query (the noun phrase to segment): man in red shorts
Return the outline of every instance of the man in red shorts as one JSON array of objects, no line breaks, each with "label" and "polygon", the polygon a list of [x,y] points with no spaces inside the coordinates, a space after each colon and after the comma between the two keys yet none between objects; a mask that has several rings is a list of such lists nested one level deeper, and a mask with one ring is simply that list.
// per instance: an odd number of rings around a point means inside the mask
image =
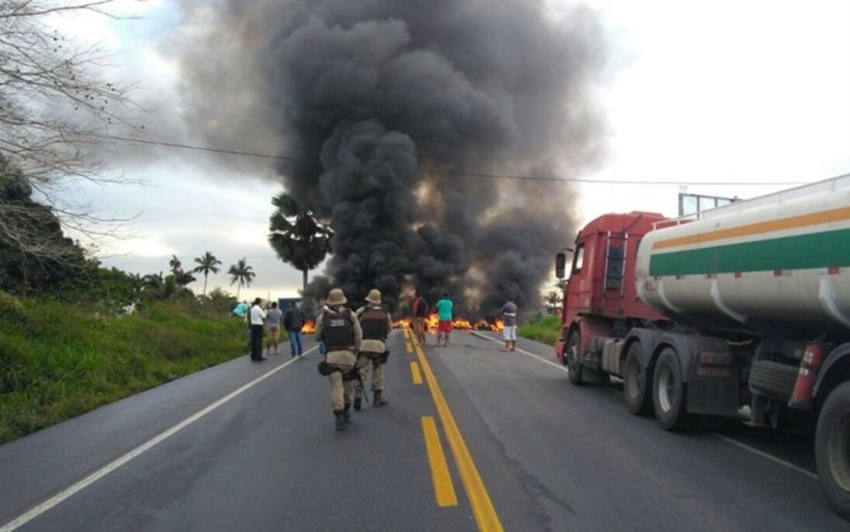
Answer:
[{"label": "man in red shorts", "polygon": [[452,330],[452,313],[453,303],[448,297],[448,293],[444,292],[441,298],[435,305],[438,315],[437,340],[437,346],[440,346],[440,339],[443,338],[443,346],[446,347],[448,343],[450,334]]}]

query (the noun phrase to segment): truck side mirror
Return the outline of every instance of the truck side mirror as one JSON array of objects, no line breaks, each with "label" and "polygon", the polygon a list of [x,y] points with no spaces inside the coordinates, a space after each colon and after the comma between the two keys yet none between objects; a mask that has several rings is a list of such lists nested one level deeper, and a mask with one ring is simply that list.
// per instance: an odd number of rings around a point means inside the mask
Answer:
[{"label": "truck side mirror", "polygon": [[564,252],[560,252],[556,254],[555,262],[556,276],[559,279],[565,279],[566,254]]}]

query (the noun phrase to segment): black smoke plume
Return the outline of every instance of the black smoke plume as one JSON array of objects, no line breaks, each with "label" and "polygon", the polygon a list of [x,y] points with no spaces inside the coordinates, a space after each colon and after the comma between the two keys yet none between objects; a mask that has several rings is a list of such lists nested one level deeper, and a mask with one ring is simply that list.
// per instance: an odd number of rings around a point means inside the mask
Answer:
[{"label": "black smoke plume", "polygon": [[551,289],[554,253],[572,242],[575,230],[575,195],[564,179],[577,177],[601,158],[602,130],[591,95],[604,66],[605,48],[596,14],[586,8],[575,8],[555,19],[542,0],[325,0],[251,1],[185,2],[182,47],[189,117],[216,145],[237,146],[250,135],[273,135],[281,157],[276,167],[283,184],[300,205],[331,221],[335,234],[325,276],[309,292],[323,291],[329,283],[343,287],[350,301],[359,304],[371,288],[378,287],[392,306],[404,301],[418,288],[433,301],[447,290],[460,311],[472,315],[493,315],[509,295],[524,310],[539,307],[541,290]]}]

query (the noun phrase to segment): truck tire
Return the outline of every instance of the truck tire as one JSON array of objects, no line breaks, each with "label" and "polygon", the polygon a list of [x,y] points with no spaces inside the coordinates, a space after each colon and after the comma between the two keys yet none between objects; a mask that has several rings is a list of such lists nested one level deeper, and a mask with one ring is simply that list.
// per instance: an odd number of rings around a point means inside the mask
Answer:
[{"label": "truck tire", "polygon": [[846,519],[850,519],[850,382],[838,385],[828,396],[818,417],[815,439],[815,454],[818,473],[833,510]]},{"label": "truck tire", "polygon": [[787,402],[792,396],[800,367],[767,360],[760,360],[753,362],[748,380],[748,384],[751,391],[772,398]]},{"label": "truck tire", "polygon": [[578,386],[582,384],[582,368],[579,356],[579,351],[581,343],[581,337],[579,331],[573,331],[569,336],[564,351],[564,361],[568,371],[568,376],[571,383]]},{"label": "truck tire", "polygon": [[667,347],[661,353],[656,364],[652,382],[653,392],[653,400],[656,418],[659,424],[664,430],[673,431],[681,430],[686,426],[688,419],[686,408],[686,399],[685,386],[682,375],[681,366],[676,352],[673,348]]},{"label": "truck tire", "polygon": [[623,386],[624,396],[629,412],[635,415],[648,415],[652,409],[651,378],[643,362],[641,342],[633,342],[628,349],[623,369]]}]

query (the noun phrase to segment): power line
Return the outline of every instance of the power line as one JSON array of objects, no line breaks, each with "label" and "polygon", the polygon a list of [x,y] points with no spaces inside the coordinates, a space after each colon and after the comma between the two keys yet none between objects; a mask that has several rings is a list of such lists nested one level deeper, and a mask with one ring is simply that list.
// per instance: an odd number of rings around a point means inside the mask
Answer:
[{"label": "power line", "polygon": [[[492,179],[503,179],[552,182],[627,185],[695,185],[718,186],[786,186],[807,184],[803,181],[746,182],[739,181],[715,182],[652,180],[630,180],[575,178],[561,178],[555,177],[481,173],[475,172],[428,170],[427,173],[439,175],[448,175]],[[120,136],[99,135],[93,134],[92,137],[149,145],[233,155],[297,162],[297,158],[280,155],[273,155],[237,150],[196,146],[179,143],[132,138]]]}]

